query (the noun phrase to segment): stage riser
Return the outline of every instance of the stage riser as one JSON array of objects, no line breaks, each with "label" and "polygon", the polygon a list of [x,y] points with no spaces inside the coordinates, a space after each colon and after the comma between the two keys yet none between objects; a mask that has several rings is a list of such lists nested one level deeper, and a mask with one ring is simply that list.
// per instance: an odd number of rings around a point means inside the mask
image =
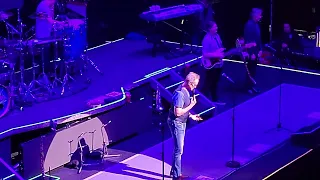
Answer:
[{"label": "stage riser", "polygon": [[306,127],[305,130],[307,128],[310,130],[308,131],[300,131],[291,135],[291,141],[295,144],[299,146],[301,146],[311,148],[317,147],[320,143],[319,136],[320,138],[320,128],[319,123],[316,123],[316,124],[310,127]]},{"label": "stage riser", "polygon": [[[107,145],[108,143],[108,138],[105,127],[103,128],[101,133],[101,128],[103,125],[105,123],[98,118],[94,118],[90,120],[70,127],[65,129],[60,130],[57,132],[53,132],[26,142],[22,144],[22,148],[24,171],[24,178],[30,178],[38,175],[42,172],[41,161],[41,148],[43,148],[44,157],[44,171],[47,172],[63,165],[69,162],[71,157],[69,152],[73,153],[77,150],[78,144],[78,138],[82,133],[86,133],[83,137],[90,150],[93,148],[94,149],[102,148],[103,140],[102,133],[106,140]],[[93,132],[95,133],[88,133]]]},{"label": "stage riser", "polygon": [[264,180],[269,180],[290,179],[319,179],[320,177],[319,168],[318,163],[320,159],[320,152],[319,148],[316,149],[298,158],[293,162],[285,165],[281,168],[281,170],[276,172],[276,173],[272,175],[268,178]]}]

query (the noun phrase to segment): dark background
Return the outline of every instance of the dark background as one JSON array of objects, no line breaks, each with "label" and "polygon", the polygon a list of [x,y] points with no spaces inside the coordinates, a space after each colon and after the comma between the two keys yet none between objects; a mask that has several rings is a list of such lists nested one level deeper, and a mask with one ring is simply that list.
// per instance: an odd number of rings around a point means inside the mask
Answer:
[{"label": "dark background", "polygon": [[[105,40],[112,40],[124,37],[130,32],[136,32],[144,34],[148,31],[150,24],[140,19],[139,14],[147,9],[151,4],[158,4],[164,7],[195,2],[191,0],[106,0],[89,0],[87,10],[88,18],[88,37],[89,45],[92,46],[104,43]],[[244,24],[248,19],[251,8],[256,7],[261,7],[264,11],[264,15],[261,25],[263,36],[263,41],[268,43],[269,39],[270,9],[270,0],[215,0],[213,7],[215,14],[214,19],[218,22],[219,28],[219,32],[223,39],[225,46],[229,47],[234,45],[235,39],[242,34]],[[281,28],[283,22],[290,22],[295,29],[301,29],[309,31],[314,31],[320,20],[320,14],[318,10],[320,6],[320,2],[315,0],[273,0],[273,37],[277,37]],[[21,11],[24,22],[29,28],[34,24],[34,20],[31,20],[27,17],[34,12],[39,0],[25,0],[24,5]],[[179,36],[178,32],[171,28],[167,27],[166,34],[167,39],[177,41]],[[171,20],[170,23],[178,26],[179,20]],[[14,25],[16,18],[12,17],[10,20]],[[1,30],[5,26],[1,23]],[[315,7],[315,13],[311,10]]]}]

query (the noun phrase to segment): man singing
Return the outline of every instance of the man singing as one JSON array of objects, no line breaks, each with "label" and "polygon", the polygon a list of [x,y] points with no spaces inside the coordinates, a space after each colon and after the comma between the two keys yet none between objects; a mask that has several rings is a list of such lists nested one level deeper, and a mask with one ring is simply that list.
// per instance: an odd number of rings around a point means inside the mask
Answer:
[{"label": "man singing", "polygon": [[218,82],[219,82],[222,71],[223,62],[222,59],[224,56],[223,50],[224,51],[223,45],[219,35],[217,32],[218,28],[217,24],[213,21],[211,21],[207,24],[208,26],[208,32],[205,36],[202,42],[202,61],[203,65],[206,63],[216,63],[216,64],[213,68],[209,69],[205,69],[205,81],[203,93],[208,97],[212,96],[211,97],[212,101],[217,103],[218,102],[217,91]]},{"label": "man singing", "polygon": [[189,117],[192,119],[198,121],[203,119],[198,115],[191,115],[189,111],[193,108],[197,101],[195,96],[194,91],[198,84],[201,77],[195,73],[191,72],[187,75],[183,84],[178,87],[175,91],[173,95],[171,108],[169,109],[168,124],[173,138],[174,144],[174,149],[172,167],[170,174],[174,180],[180,180],[184,178],[181,171],[181,157],[183,153],[184,141],[185,134],[186,128],[186,123]]},{"label": "man singing", "polygon": [[251,19],[245,24],[244,33],[244,39],[246,44],[249,43],[256,43],[256,46],[249,49],[248,50],[249,57],[246,61],[245,63],[247,68],[248,77],[247,84],[248,92],[251,93],[257,93],[258,91],[254,88],[255,82],[253,79],[256,73],[256,68],[258,60],[259,55],[260,57],[262,45],[261,38],[260,26],[258,24],[262,17],[262,10],[258,8],[253,8],[251,12]]}]

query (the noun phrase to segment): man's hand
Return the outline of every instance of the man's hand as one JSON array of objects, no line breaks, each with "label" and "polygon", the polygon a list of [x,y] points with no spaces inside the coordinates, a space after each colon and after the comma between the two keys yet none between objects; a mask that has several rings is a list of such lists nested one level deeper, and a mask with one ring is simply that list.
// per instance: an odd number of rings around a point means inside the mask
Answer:
[{"label": "man's hand", "polygon": [[198,115],[190,115],[190,117],[192,120],[199,121],[204,120]]},{"label": "man's hand", "polygon": [[225,48],[219,48],[221,49],[217,49],[214,53],[216,58],[223,58],[224,56],[224,52]]},{"label": "man's hand", "polygon": [[189,104],[193,107],[197,102],[196,97],[194,95],[191,99],[191,104]]},{"label": "man's hand", "polygon": [[258,54],[258,57],[261,58],[263,54],[264,53],[260,50]]},{"label": "man's hand", "polygon": [[289,46],[285,43],[282,43],[282,48],[287,48]]},{"label": "man's hand", "polygon": [[248,58],[249,56],[250,55],[246,52],[241,52],[241,53],[244,58]]},{"label": "man's hand", "polygon": [[255,54],[252,54],[250,58],[251,60],[255,60],[256,58]]}]

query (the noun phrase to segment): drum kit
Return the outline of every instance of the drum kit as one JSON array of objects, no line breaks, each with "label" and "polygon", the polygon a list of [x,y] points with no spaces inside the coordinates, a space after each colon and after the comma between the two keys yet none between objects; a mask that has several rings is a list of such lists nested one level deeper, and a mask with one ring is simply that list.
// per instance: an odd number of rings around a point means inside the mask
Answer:
[{"label": "drum kit", "polygon": [[[11,108],[18,108],[23,111],[23,106],[30,105],[34,102],[40,102],[43,100],[47,100],[54,96],[60,96],[65,95],[66,91],[70,88],[71,82],[75,81],[74,75],[78,72],[81,75],[83,75],[83,70],[86,70],[87,65],[92,65],[99,73],[103,74],[90,58],[86,54],[87,50],[86,31],[86,19],[70,19],[65,22],[63,26],[64,27],[53,25],[53,34],[50,38],[42,39],[34,39],[34,34],[30,37],[26,38],[23,30],[25,26],[20,18],[20,14],[18,9],[17,14],[17,25],[10,24],[7,20],[13,16],[13,13],[5,12],[0,12],[0,21],[4,23],[7,31],[7,38],[0,39],[0,118],[6,114]],[[33,19],[43,18],[44,13],[37,13],[28,17]],[[31,64],[31,67],[26,68],[27,64]],[[48,56],[52,52],[53,58]],[[28,32],[35,30],[32,27]],[[26,77],[25,74],[30,74],[30,77]]]}]

